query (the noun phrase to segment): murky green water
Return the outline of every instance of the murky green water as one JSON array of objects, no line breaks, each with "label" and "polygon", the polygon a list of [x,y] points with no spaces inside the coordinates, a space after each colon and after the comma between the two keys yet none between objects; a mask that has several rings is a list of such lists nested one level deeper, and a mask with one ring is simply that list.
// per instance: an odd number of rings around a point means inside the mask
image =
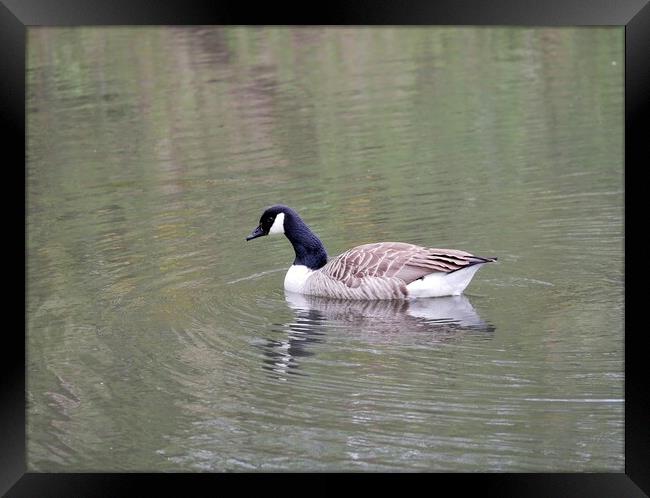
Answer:
[{"label": "murky green water", "polygon": [[[495,28],[346,28],[272,29],[250,28],[30,28],[28,36],[27,301],[28,466],[36,471],[246,471],[251,470],[414,471],[623,471],[624,412],[623,395],[623,28],[541,29]],[[281,282],[294,256],[286,239],[245,240],[265,206],[281,202],[296,208],[322,238],[331,256],[364,242],[391,240],[462,249],[501,260],[480,270],[463,297],[400,303],[351,303],[285,296]]]}]

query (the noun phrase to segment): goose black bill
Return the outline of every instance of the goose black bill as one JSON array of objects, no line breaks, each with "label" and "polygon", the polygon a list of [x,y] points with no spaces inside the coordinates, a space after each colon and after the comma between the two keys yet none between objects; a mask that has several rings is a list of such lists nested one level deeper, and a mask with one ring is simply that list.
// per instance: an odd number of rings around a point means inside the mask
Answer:
[{"label": "goose black bill", "polygon": [[257,226],[253,231],[247,238],[246,236],[246,241],[247,241],[266,235],[263,230],[261,226]]}]

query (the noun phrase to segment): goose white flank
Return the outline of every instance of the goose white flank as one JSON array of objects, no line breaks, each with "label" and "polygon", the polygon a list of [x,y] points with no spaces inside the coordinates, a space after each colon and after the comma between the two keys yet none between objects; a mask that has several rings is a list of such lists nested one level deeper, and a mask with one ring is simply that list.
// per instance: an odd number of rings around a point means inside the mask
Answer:
[{"label": "goose white flank", "polygon": [[285,276],[284,287],[287,291],[303,294],[343,299],[370,300],[382,300],[459,295],[464,291],[479,268],[488,263],[497,261],[496,257],[480,257],[461,250],[432,248],[399,242],[380,242],[361,245],[350,249],[329,261],[324,245],[295,210],[283,205],[275,205],[266,209],[260,219],[259,224],[246,239],[247,241],[266,235],[284,234],[294,247],[295,260]]}]

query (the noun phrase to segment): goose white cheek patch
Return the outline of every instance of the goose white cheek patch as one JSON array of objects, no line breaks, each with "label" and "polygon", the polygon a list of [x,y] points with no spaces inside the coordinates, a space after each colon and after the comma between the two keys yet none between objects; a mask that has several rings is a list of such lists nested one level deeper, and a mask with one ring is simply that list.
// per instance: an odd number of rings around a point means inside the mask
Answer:
[{"label": "goose white cheek patch", "polygon": [[285,214],[283,213],[279,213],[276,217],[274,222],[269,231],[269,235],[278,234],[283,234],[285,233],[284,226],[284,220]]}]

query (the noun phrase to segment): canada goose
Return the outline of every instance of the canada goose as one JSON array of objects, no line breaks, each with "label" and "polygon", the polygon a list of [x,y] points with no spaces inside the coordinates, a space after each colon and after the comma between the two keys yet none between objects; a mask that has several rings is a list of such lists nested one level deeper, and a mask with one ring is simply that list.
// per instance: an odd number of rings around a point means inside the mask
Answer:
[{"label": "canada goose", "polygon": [[467,286],[475,273],[484,264],[498,259],[480,257],[458,250],[429,248],[401,242],[380,242],[357,246],[328,261],[327,253],[322,243],[294,210],[284,205],[275,205],[266,209],[262,215],[258,226],[245,240],[250,240],[266,235],[285,234],[293,246],[295,253],[295,260],[285,276],[284,289],[301,294],[347,299],[403,299],[460,295]]}]

